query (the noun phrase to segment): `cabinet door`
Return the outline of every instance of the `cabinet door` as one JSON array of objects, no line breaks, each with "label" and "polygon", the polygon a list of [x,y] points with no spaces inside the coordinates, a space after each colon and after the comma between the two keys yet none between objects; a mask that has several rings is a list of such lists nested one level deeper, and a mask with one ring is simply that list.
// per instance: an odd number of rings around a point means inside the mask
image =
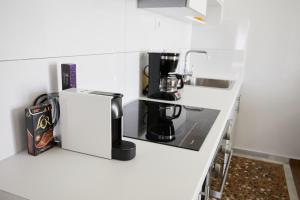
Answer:
[{"label": "cabinet door", "polygon": [[204,15],[206,15],[207,1],[208,0],[188,0],[188,7],[189,7],[194,10]]}]

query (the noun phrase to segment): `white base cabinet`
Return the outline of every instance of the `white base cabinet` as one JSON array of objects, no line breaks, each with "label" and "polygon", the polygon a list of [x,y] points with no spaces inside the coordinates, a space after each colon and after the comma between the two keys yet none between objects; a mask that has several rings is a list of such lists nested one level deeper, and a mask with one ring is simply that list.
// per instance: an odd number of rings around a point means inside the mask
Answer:
[{"label": "white base cabinet", "polygon": [[[241,96],[239,95],[236,100],[225,128],[220,142],[215,154],[213,161],[209,170],[206,178],[203,184],[202,189],[199,193],[197,200],[207,200],[211,198],[216,199],[221,199],[222,195],[224,189],[229,168],[231,160],[233,153],[232,146],[234,138],[233,132],[235,123],[239,109],[239,107]],[[211,179],[214,178],[214,181],[218,181],[220,186],[217,190],[211,187]]]}]

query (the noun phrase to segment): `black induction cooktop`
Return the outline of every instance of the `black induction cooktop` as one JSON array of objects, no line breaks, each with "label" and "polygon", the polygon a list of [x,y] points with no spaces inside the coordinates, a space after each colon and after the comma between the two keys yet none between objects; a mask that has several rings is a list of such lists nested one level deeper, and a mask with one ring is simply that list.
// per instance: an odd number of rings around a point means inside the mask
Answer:
[{"label": "black induction cooktop", "polygon": [[125,137],[163,144],[196,151],[200,151],[199,150],[216,119],[220,111],[218,110],[195,107],[151,101],[141,100],[136,100],[126,105],[123,110],[124,114],[123,128]]}]

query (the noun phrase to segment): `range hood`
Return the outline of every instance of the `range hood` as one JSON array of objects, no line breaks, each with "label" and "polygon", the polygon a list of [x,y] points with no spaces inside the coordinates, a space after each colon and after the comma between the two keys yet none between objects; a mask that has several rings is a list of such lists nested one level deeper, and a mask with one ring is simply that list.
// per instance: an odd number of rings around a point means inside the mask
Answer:
[{"label": "range hood", "polygon": [[207,2],[207,0],[138,0],[138,8],[144,8],[170,17],[191,22],[192,21],[203,22],[206,14]]}]

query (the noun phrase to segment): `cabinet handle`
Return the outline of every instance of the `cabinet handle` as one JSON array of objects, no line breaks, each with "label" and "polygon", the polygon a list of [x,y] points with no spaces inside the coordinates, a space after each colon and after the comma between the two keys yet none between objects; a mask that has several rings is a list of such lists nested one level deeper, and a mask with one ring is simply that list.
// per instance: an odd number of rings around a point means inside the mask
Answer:
[{"label": "cabinet handle", "polygon": [[237,105],[235,110],[238,114],[240,110],[241,96],[241,94],[237,99]]},{"label": "cabinet handle", "polygon": [[226,126],[225,131],[224,139],[226,140],[230,140],[231,136],[231,134],[233,123],[233,119],[229,119],[227,122]]}]

